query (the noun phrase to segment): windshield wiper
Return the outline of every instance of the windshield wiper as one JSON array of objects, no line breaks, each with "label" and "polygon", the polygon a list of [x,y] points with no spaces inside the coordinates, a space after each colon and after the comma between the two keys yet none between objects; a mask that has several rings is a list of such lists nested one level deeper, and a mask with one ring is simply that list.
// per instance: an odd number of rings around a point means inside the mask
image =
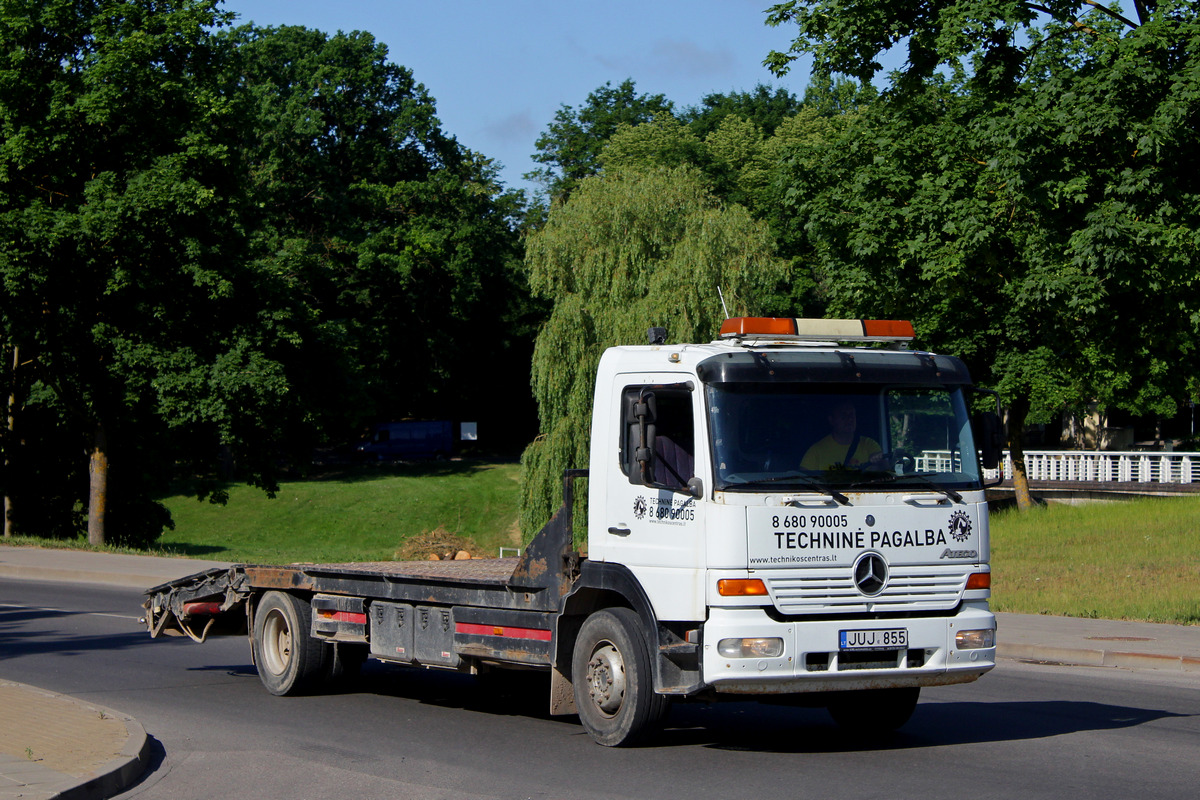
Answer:
[{"label": "windshield wiper", "polygon": [[955,502],[962,503],[963,499],[962,495],[953,489],[939,485],[927,476],[935,473],[918,473],[914,472],[899,474],[882,474],[870,480],[865,480],[852,484],[851,488],[884,483],[894,482],[905,479],[913,478]]},{"label": "windshield wiper", "polygon": [[823,484],[798,474],[785,474],[734,484],[725,488],[729,489],[735,486],[739,488],[762,486],[783,482],[794,483],[813,490],[831,497],[841,505],[849,505],[849,498],[845,495],[829,486]]}]

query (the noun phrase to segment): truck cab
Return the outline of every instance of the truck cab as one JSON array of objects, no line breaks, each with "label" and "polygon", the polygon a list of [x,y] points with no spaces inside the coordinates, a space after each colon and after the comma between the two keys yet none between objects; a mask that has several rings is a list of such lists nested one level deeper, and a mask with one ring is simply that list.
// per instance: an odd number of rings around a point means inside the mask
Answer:
[{"label": "truck cab", "polygon": [[966,367],[956,358],[908,349],[913,333],[908,322],[739,318],[728,320],[714,343],[611,348],[602,356],[596,381],[589,479],[588,561],[592,570],[640,588],[663,638],[694,645],[695,661],[678,673],[664,666],[656,671],[656,689],[669,691],[671,682],[718,694],[810,696],[847,725],[888,729],[908,719],[920,687],[972,681],[995,666],[995,616],[989,611],[990,580],[987,506],[979,449],[993,464],[998,454],[995,414],[989,415],[979,442],[971,423],[971,385]]}]

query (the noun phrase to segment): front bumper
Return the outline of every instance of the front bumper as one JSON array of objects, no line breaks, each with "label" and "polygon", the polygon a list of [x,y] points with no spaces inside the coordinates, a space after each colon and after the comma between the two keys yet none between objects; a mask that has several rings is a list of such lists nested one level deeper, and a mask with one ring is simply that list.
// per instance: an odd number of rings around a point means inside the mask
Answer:
[{"label": "front bumper", "polygon": [[[995,618],[984,603],[963,605],[955,614],[939,617],[838,620],[793,620],[782,622],[771,619],[762,607],[712,608],[703,629],[702,681],[718,692],[741,694],[772,694],[941,685],[970,682],[994,667],[996,648],[958,649],[955,639],[958,631],[996,629]],[[840,651],[839,635],[842,630],[868,630],[906,628],[909,640],[904,650]],[[718,653],[718,642],[728,638],[773,638],[783,639],[783,652],[777,657],[728,658]]]}]

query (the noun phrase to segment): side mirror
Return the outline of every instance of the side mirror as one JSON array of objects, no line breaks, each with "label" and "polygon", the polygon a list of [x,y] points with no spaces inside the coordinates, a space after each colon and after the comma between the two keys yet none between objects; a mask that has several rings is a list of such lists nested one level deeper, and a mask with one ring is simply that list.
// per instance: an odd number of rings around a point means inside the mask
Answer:
[{"label": "side mirror", "polygon": [[985,412],[977,417],[977,425],[982,464],[985,469],[993,470],[999,468],[1003,447],[1003,434],[1002,425],[999,415],[994,412]]},{"label": "side mirror", "polygon": [[626,443],[628,463],[627,471],[633,483],[649,484],[652,472],[653,456],[657,411],[657,404],[654,392],[642,391],[638,393],[627,393],[625,397]]}]

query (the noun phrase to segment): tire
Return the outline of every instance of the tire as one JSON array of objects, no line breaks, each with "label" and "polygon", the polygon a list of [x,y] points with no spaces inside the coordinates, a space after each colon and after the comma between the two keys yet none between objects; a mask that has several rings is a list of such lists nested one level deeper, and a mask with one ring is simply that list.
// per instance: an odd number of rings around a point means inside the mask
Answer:
[{"label": "tire", "polygon": [[920,693],[919,687],[906,688],[880,689],[838,693],[832,696],[827,705],[828,711],[840,728],[850,733],[867,737],[878,737],[891,733],[905,724],[914,712]]},{"label": "tire", "polygon": [[667,706],[666,697],[655,694],[648,647],[637,615],[627,608],[611,608],[594,613],[584,623],[575,642],[571,670],[576,706],[582,724],[593,739],[603,746],[627,746],[637,743],[664,714]]},{"label": "tire", "polygon": [[272,695],[289,696],[308,693],[318,686],[328,669],[329,650],[327,644],[310,636],[311,606],[307,601],[285,592],[272,591],[265,594],[255,610],[253,636],[254,659],[261,681]]}]

